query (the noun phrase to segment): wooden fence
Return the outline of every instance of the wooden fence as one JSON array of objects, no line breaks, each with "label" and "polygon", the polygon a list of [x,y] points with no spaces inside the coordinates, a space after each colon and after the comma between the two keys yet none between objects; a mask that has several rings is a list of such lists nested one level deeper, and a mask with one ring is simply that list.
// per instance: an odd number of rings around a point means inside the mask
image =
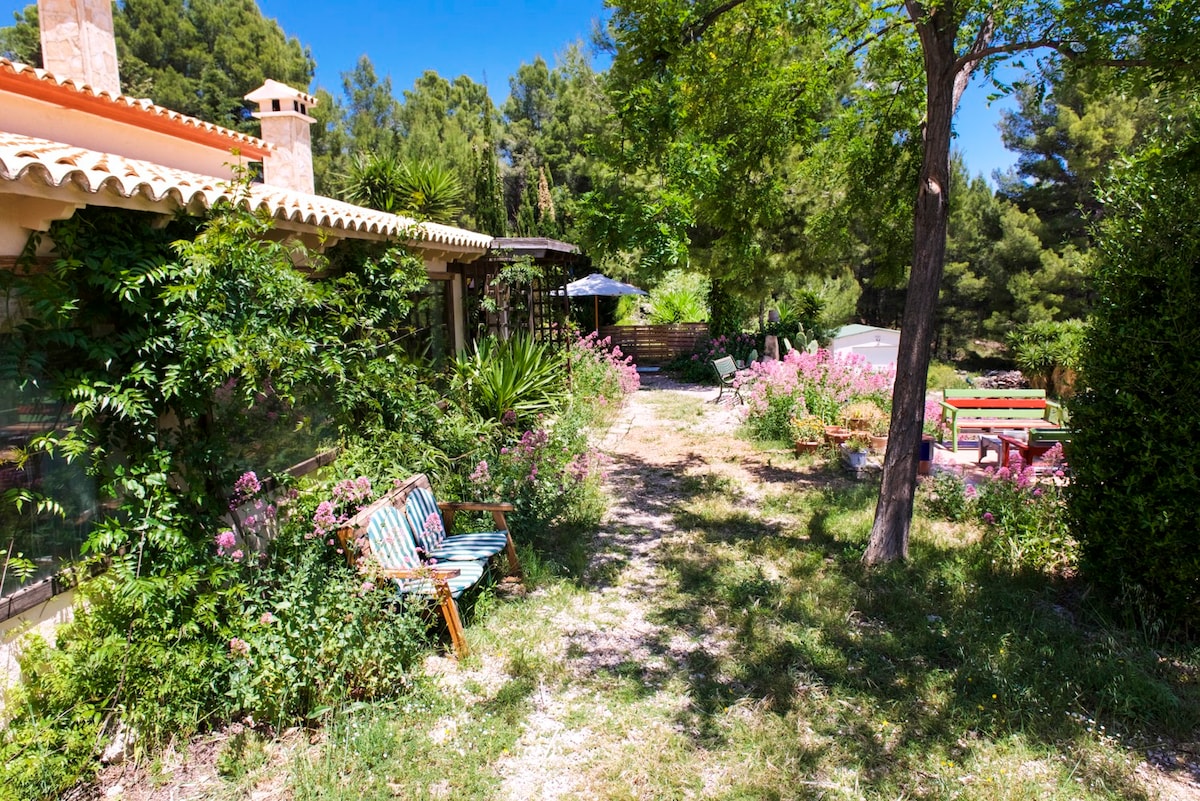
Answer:
[{"label": "wooden fence", "polygon": [[710,337],[707,323],[688,323],[673,325],[626,326],[601,326],[599,333],[602,338],[610,337],[613,345],[619,346],[624,354],[632,357],[636,365],[663,365],[682,355],[690,353]]}]

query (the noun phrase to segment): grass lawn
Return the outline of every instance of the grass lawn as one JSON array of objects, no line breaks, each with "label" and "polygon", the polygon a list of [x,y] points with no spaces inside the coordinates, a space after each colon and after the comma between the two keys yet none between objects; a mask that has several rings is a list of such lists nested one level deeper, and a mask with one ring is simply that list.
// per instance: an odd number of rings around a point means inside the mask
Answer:
[{"label": "grass lawn", "polygon": [[[481,597],[467,622],[473,656],[414,680],[414,692],[393,706],[360,706],[332,713],[320,740],[293,748],[282,777],[276,760],[243,757],[261,746],[225,741],[225,789],[261,787],[272,772],[296,799],[424,798],[783,799],[824,798],[1115,799],[1155,797],[1143,776],[1148,751],[1185,752],[1200,726],[1200,651],[1155,640],[1104,618],[1078,579],[1000,571],[985,562],[974,524],[952,524],[916,514],[909,563],[869,572],[861,566],[877,488],[850,482],[816,461],[758,453],[742,440],[682,432],[673,452],[660,440],[618,462],[626,471],[613,486],[653,481],[662,525],[651,552],[638,552],[637,539],[647,526],[612,516],[607,535],[623,546],[582,557],[577,537],[527,552],[531,592],[518,598]],[[663,426],[686,425],[702,411],[673,396],[657,405]],[[700,448],[710,456],[672,459]]]}]

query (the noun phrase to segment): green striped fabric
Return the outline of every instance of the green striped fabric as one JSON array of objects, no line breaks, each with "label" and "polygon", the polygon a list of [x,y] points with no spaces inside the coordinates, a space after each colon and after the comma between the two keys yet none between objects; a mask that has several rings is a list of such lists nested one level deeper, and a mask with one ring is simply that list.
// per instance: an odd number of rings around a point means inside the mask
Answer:
[{"label": "green striped fabric", "polygon": [[444,521],[432,492],[423,487],[418,487],[409,493],[405,508],[407,518],[416,535],[417,542],[424,551],[427,558],[453,561],[487,559],[505,549],[508,540],[507,533],[502,531],[446,535]]},{"label": "green striped fabric", "polygon": [[[368,525],[368,539],[372,552],[380,565],[386,569],[416,569],[429,566],[420,558],[409,521],[397,507],[387,506],[374,512]],[[446,579],[452,597],[457,598],[466,590],[481,579],[485,566],[483,562],[469,561],[456,561],[452,566],[460,574]],[[402,593],[432,595],[435,589],[433,582],[427,579],[395,579],[395,583]]]},{"label": "green striped fabric", "polygon": [[392,506],[387,506],[372,513],[368,527],[368,540],[373,554],[380,565],[386,569],[409,569],[421,567],[423,563],[416,549],[416,545],[408,521],[400,510]]}]

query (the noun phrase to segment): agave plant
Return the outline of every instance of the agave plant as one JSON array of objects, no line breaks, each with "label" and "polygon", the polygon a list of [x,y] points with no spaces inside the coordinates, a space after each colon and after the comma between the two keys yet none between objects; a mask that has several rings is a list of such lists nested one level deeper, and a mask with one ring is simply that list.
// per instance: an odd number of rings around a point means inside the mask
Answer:
[{"label": "agave plant", "polygon": [[395,154],[383,153],[361,153],[354,156],[344,180],[344,198],[350,202],[387,212],[413,215],[419,219],[451,224],[462,211],[463,187],[455,173],[443,165],[431,162],[403,162]]},{"label": "agave plant", "polygon": [[462,201],[464,190],[459,178],[451,169],[434,162],[417,161],[406,163],[403,168],[399,188],[405,210],[420,219],[441,223],[452,223],[463,210]]},{"label": "agave plant", "polygon": [[470,404],[484,417],[501,421],[511,414],[519,421],[525,421],[539,414],[553,411],[566,396],[567,391],[563,379],[563,357],[544,344],[522,335],[503,342],[491,337],[480,341],[473,352],[458,355],[455,364],[456,378],[465,391]]}]

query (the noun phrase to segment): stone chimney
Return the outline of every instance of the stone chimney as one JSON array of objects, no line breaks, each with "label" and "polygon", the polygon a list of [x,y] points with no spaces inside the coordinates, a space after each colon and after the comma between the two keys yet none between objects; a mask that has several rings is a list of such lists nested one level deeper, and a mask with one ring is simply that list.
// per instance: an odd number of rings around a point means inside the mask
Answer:
[{"label": "stone chimney", "polygon": [[261,138],[274,147],[264,160],[264,184],[311,194],[315,194],[312,161],[310,125],[316,121],[306,113],[317,103],[315,98],[274,80],[267,80],[263,86],[245,96],[246,100],[259,104],[259,111],[253,115],[261,121]]},{"label": "stone chimney", "polygon": [[120,83],[113,23],[111,0],[37,0],[44,69],[59,78],[69,78],[87,83],[94,91],[120,95]]}]

